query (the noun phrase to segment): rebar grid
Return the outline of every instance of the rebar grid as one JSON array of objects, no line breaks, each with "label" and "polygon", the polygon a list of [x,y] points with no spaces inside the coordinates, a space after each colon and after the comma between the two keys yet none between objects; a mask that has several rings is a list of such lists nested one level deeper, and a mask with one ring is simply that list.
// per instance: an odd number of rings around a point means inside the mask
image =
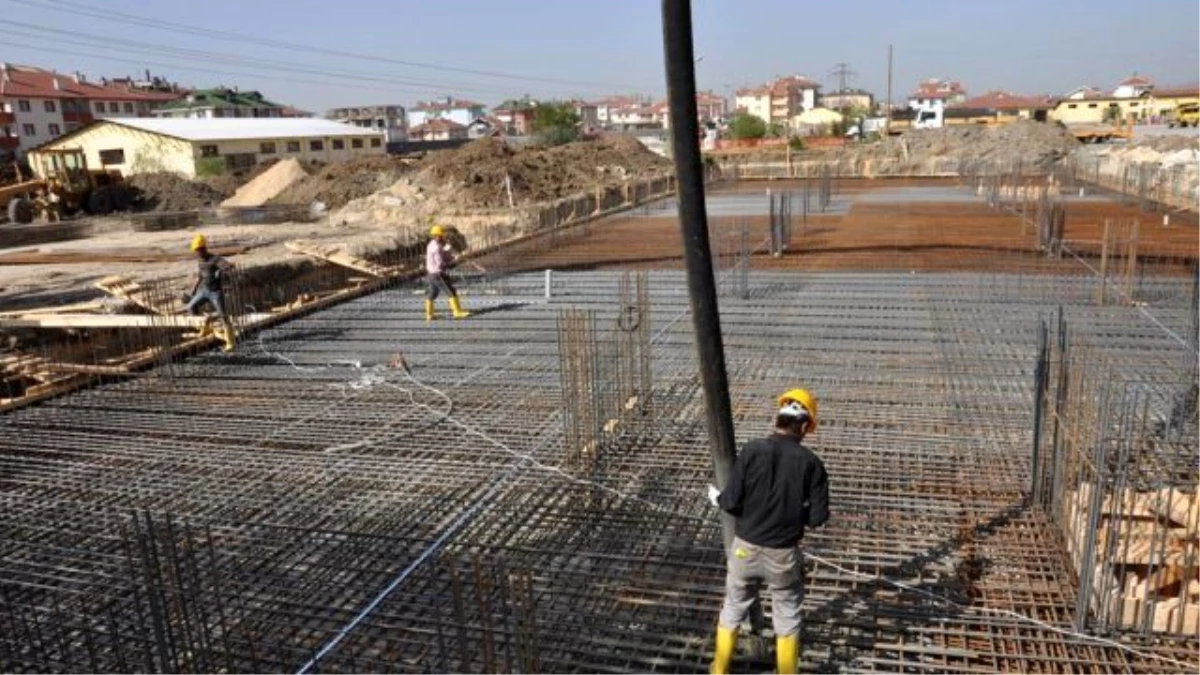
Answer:
[{"label": "rebar grid", "polygon": [[[209,355],[176,364],[172,372],[92,389],[5,416],[0,619],[0,665],[7,670],[296,670],[351,623],[355,627],[314,665],[316,671],[696,671],[706,665],[723,576],[718,520],[702,495],[710,472],[681,274],[657,271],[634,295],[647,306],[654,415],[601,448],[604,471],[581,482],[567,462],[557,321],[561,308],[586,309],[601,327],[627,321],[620,274],[560,272],[553,300],[543,300],[541,274],[510,276],[506,292],[464,296],[480,314],[466,322],[424,323],[411,286],[388,290],[314,314],[250,339],[235,356]],[[1180,363],[1160,329],[1131,307],[1095,306],[1087,288],[1074,292],[1067,278],[1019,286],[998,275],[813,274],[750,272],[748,299],[728,298],[722,308],[739,443],[767,432],[773,395],[799,381],[821,397],[821,427],[812,440],[833,476],[835,522],[806,541],[808,551],[851,571],[898,580],[965,605],[959,609],[821,564],[810,564],[803,643],[805,669],[952,671],[1161,671],[1170,665],[1074,639],[984,609],[1004,609],[1070,630],[1077,618],[1072,572],[1051,520],[1022,506],[1029,485],[1037,322],[1066,301],[1075,331],[1095,336],[1110,357],[1150,372],[1169,372]],[[1196,641],[1171,637],[1138,648],[1194,663]],[[1158,320],[1182,332],[1193,317],[1174,309],[1158,311]],[[357,624],[354,617],[397,578],[403,581]],[[414,377],[390,365],[398,353]]]}]

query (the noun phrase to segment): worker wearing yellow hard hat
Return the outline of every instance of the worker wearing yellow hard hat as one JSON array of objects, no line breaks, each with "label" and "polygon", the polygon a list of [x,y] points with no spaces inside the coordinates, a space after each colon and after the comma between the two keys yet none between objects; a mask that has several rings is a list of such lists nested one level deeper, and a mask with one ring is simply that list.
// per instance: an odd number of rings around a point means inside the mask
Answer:
[{"label": "worker wearing yellow hard hat", "polygon": [[447,229],[441,225],[434,224],[429,231],[431,239],[426,250],[426,269],[427,293],[425,303],[425,314],[427,322],[437,319],[434,302],[443,290],[447,295],[453,318],[458,319],[467,317],[471,314],[463,309],[456,290],[449,275],[449,269],[456,263],[456,257],[451,246],[446,241]]},{"label": "worker wearing yellow hard hat", "polygon": [[221,337],[224,343],[223,350],[230,353],[235,347],[235,333],[232,323],[225,310],[224,295],[225,286],[233,266],[222,257],[209,252],[207,238],[202,234],[196,234],[191,241],[190,250],[196,254],[199,260],[197,278],[191,289],[185,310],[194,315],[200,315],[205,304],[211,306],[214,313],[210,316],[206,315],[200,331],[200,337],[207,337],[214,334],[211,324],[214,317],[222,323]]},{"label": "worker wearing yellow hard hat", "polygon": [[715,656],[710,668],[711,673],[728,673],[737,642],[738,628],[755,600],[758,586],[764,583],[772,594],[772,617],[776,639],[778,673],[797,673],[799,650],[800,607],[804,592],[802,557],[797,549],[807,527],[821,527],[829,518],[828,477],[821,459],[801,442],[817,428],[817,399],[805,389],[796,388],[779,395],[774,434],[747,444],[738,455],[724,491],[709,485],[709,497],[714,505],[735,517],[735,537],[727,558],[726,594],[718,623]]}]

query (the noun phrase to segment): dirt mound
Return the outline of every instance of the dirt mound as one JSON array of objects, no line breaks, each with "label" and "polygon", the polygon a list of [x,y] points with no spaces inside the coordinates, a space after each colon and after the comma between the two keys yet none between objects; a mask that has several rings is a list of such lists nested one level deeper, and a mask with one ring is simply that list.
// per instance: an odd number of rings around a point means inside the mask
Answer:
[{"label": "dirt mound", "polygon": [[254,207],[261,206],[295,183],[307,177],[307,173],[298,161],[294,159],[287,159],[275,163],[267,170],[237,189],[234,196],[222,202],[221,206],[234,207]]},{"label": "dirt mound", "polygon": [[216,179],[188,179],[178,174],[167,172],[132,175],[126,181],[135,191],[134,203],[137,210],[159,212],[184,211],[216,206],[233,194],[237,187],[237,180],[231,177],[220,177]]},{"label": "dirt mound", "polygon": [[667,171],[670,165],[667,160],[651,152],[634,139],[626,137],[608,137],[598,140],[576,142],[553,147],[528,147],[515,149],[499,139],[479,139],[460,148],[431,155],[422,163],[414,184],[435,193],[447,188],[453,189],[459,208],[496,208],[509,206],[509,184],[514,205],[546,201]]},{"label": "dirt mound", "polygon": [[414,161],[388,156],[371,156],[347,162],[325,165],[318,170],[311,171],[309,176],[291,185],[269,201],[270,204],[309,204],[315,201],[323,202],[330,210],[339,208],[353,200],[368,196],[393,184],[413,167]]},{"label": "dirt mound", "polygon": [[1009,164],[1021,162],[1028,166],[1047,168],[1068,154],[1079,145],[1075,138],[1058,125],[1030,121],[1020,121],[1009,124],[991,126],[981,125],[965,125],[926,130],[915,130],[875,143],[847,146],[843,151],[846,157],[855,160],[894,162],[901,166],[919,166],[936,162],[951,163],[965,160]]}]

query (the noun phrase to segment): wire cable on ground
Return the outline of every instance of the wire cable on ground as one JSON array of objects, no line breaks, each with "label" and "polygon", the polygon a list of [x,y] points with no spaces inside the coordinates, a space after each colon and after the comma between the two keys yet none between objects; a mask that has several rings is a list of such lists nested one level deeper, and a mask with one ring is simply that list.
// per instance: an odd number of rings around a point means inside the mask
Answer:
[{"label": "wire cable on ground", "polygon": [[[489,443],[519,460],[508,468],[475,505],[452,523],[445,532],[395,578],[365,607],[324,645],[296,672],[307,673],[365,619],[421,565],[435,553],[495,495],[517,468],[526,465],[564,479],[573,484],[594,488],[627,501],[644,505],[661,513],[708,524],[711,519],[677,510],[597,482],[575,477],[559,468],[540,461],[533,454],[519,452],[486,432],[452,416],[453,400],[446,392],[422,381],[413,374],[406,361],[401,360],[395,369],[414,385],[428,391],[447,403],[446,410],[439,410],[417,400],[410,389],[398,385],[384,376],[373,378],[370,386],[384,385],[407,394],[412,403],[469,434]],[[1113,640],[1058,627],[1038,619],[1009,610],[962,604],[928,591],[882,575],[866,573],[848,568],[802,549],[801,554],[812,561],[851,576],[873,582],[879,582],[926,597],[946,607],[1010,618],[1074,639],[1115,648],[1140,657],[1191,669],[1196,665],[1165,656],[1140,650]],[[303,369],[285,355],[267,351],[260,337],[259,345],[265,354],[273,355],[294,368]],[[674,325],[685,313],[685,309],[667,325]],[[356,369],[361,368],[360,362],[343,362],[353,364]],[[373,370],[382,371],[382,367],[376,366]],[[655,337],[663,334],[665,327]]]}]

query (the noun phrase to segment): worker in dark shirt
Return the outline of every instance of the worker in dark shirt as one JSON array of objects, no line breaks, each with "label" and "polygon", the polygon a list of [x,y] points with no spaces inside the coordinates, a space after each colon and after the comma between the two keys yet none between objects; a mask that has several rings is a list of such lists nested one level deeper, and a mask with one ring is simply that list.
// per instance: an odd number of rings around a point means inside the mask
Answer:
[{"label": "worker in dark shirt", "polygon": [[765,583],[772,595],[772,617],[776,640],[778,673],[797,673],[799,647],[800,609],[804,588],[802,557],[797,548],[806,528],[824,525],[829,517],[827,473],[821,460],[800,442],[817,427],[817,401],[807,390],[793,389],[779,397],[774,434],[747,444],[738,456],[724,491],[709,485],[709,496],[715,505],[735,517],[735,537],[728,555],[726,594],[719,621],[715,658],[710,669],[711,673],[728,673],[736,645],[738,629],[756,597],[759,585]]},{"label": "worker in dark shirt", "polygon": [[[184,310],[194,315],[199,315],[204,304],[208,304],[213,308],[214,316],[221,322],[223,330],[224,351],[229,352],[235,348],[235,332],[224,306],[223,293],[224,279],[232,269],[232,265],[223,258],[208,251],[206,237],[202,234],[197,234],[192,240],[190,248],[199,258],[197,278],[190,292],[190,298]],[[212,334],[210,317],[206,317],[200,332],[201,338]]]}]

